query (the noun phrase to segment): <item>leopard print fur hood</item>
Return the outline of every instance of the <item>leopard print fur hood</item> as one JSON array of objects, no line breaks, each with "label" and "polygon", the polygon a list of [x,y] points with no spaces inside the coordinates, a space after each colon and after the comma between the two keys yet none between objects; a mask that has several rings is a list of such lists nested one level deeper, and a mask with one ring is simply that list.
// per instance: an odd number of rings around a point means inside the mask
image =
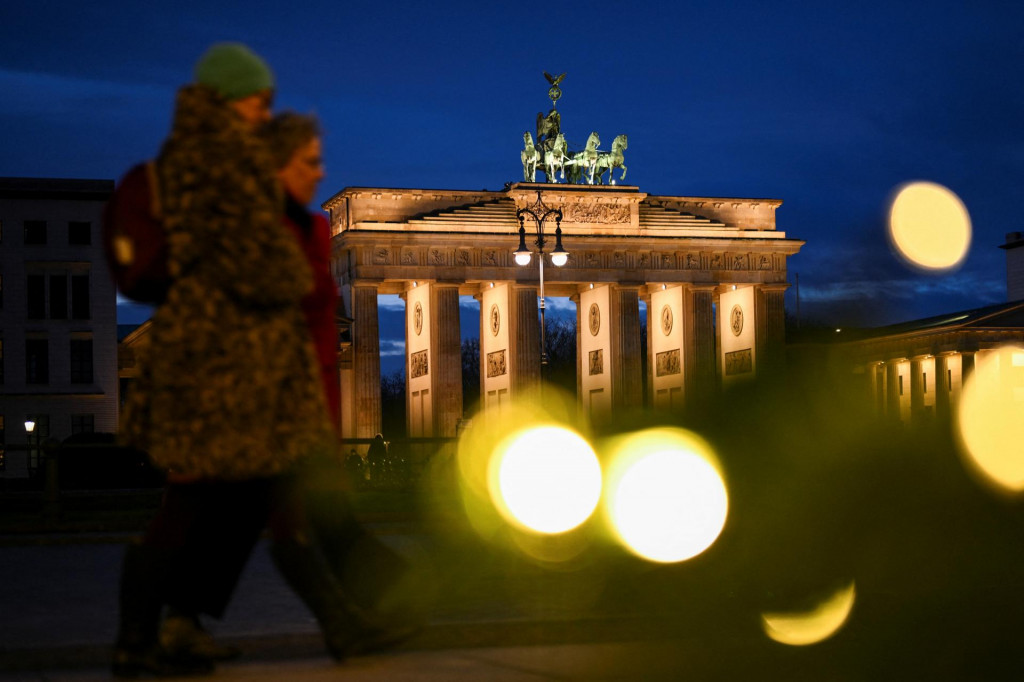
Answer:
[{"label": "leopard print fur hood", "polygon": [[157,466],[181,476],[234,480],[277,475],[305,456],[332,452],[336,444],[327,412],[320,371],[300,305],[301,298],[313,288],[312,271],[300,246],[283,221],[283,197],[267,149],[215,92],[202,86],[187,86],[179,91],[171,134],[163,146],[156,164],[173,284],[152,319],[149,352],[140,361],[140,376],[126,403],[122,432],[127,443],[146,451]]}]

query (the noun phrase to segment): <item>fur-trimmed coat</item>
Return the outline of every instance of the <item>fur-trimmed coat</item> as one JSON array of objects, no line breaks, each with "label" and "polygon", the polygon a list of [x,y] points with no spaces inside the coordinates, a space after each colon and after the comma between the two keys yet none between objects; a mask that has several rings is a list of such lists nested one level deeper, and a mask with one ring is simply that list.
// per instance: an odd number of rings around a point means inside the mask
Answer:
[{"label": "fur-trimmed coat", "polygon": [[128,443],[148,452],[154,464],[179,476],[221,479],[242,479],[277,475],[306,455],[332,453],[336,444],[328,417],[320,371],[300,302],[313,287],[311,268],[296,238],[282,222],[284,202],[271,159],[259,139],[212,90],[198,85],[180,89],[171,133],[155,164],[169,249],[168,268],[173,280],[165,300],[152,317],[151,352],[140,361],[140,377],[127,400],[122,431]]}]

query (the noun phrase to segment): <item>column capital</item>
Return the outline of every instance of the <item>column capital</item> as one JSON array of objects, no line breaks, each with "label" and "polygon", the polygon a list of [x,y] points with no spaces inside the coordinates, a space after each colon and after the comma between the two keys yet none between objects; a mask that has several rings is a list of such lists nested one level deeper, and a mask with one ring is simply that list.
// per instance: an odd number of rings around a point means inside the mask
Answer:
[{"label": "column capital", "polygon": [[682,283],[681,285],[684,289],[695,292],[704,292],[715,293],[715,292],[719,285],[715,283],[694,283]]},{"label": "column capital", "polygon": [[758,288],[765,292],[785,292],[791,285],[787,282],[785,283],[761,283],[754,285]]},{"label": "column capital", "polygon": [[634,290],[638,292],[646,285],[639,283],[614,283],[610,285],[617,290],[622,291]]}]

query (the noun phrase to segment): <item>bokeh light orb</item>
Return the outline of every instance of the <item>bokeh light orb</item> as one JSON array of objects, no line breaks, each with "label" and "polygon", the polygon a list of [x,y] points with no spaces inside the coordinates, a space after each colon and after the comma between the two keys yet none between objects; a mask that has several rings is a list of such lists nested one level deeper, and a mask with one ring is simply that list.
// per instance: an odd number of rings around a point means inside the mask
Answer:
[{"label": "bokeh light orb", "polygon": [[652,429],[625,437],[615,447],[609,470],[605,511],[617,536],[628,549],[642,558],[661,563],[679,562],[697,556],[713,544],[724,527],[728,512],[728,493],[712,449],[705,441],[694,434],[678,429]]},{"label": "bokeh light orb", "polygon": [[1016,494],[1024,492],[1024,348],[1004,347],[992,352],[976,354],[976,370],[965,380],[957,415],[961,450],[968,464],[988,482],[1005,492]]},{"label": "bokeh light orb", "polygon": [[493,503],[509,521],[525,529],[541,533],[554,534],[566,532],[580,525],[592,515],[600,499],[602,484],[602,472],[597,456],[587,441],[574,431],[560,426],[540,425],[511,434],[499,444],[491,461],[489,486]]},{"label": "bokeh light orb", "polygon": [[766,613],[761,616],[762,626],[767,636],[780,643],[795,646],[806,646],[826,640],[838,632],[848,619],[854,605],[856,596],[855,583],[851,582],[848,586],[843,587],[809,611],[788,613]]},{"label": "bokeh light orb", "polygon": [[892,202],[889,217],[889,236],[892,244],[900,256],[910,265],[929,271],[941,271],[955,267],[965,258],[971,241],[971,222],[967,209],[956,194],[944,186],[930,182],[912,182],[898,189]]}]

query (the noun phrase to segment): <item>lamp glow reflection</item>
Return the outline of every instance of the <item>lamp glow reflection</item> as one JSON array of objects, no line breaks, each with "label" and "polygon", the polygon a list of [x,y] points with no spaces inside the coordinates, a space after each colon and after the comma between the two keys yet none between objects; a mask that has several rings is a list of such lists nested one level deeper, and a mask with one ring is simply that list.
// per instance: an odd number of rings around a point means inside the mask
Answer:
[{"label": "lamp glow reflection", "polygon": [[703,439],[688,431],[667,428],[644,431],[627,437],[616,445],[608,477],[606,510],[615,531],[624,545],[640,557],[660,563],[678,562],[697,556],[713,544],[723,530],[728,512],[728,493],[712,449]]}]

